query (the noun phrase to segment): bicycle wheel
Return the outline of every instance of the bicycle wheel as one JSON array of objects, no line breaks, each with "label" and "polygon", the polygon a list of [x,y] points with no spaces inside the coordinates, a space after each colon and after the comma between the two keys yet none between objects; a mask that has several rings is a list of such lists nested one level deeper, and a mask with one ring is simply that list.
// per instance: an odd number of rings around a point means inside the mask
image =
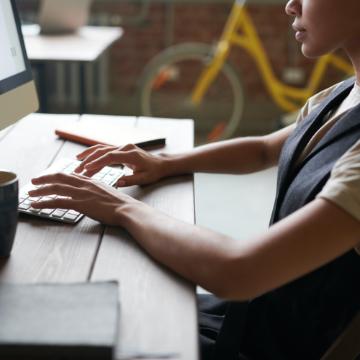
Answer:
[{"label": "bicycle wheel", "polygon": [[139,101],[142,115],[155,117],[195,119],[196,144],[228,138],[233,136],[239,125],[243,111],[244,97],[243,90],[237,74],[233,68],[225,62],[218,74],[207,90],[204,97],[199,105],[194,105],[191,100],[191,94],[200,75],[211,59],[213,51],[212,47],[206,44],[191,43],[172,46],[155,57],[146,67],[139,83]]}]

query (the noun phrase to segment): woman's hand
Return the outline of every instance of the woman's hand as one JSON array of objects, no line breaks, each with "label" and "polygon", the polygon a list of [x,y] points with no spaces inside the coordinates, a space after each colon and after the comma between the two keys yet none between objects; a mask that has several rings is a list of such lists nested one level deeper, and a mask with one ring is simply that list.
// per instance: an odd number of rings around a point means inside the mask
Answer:
[{"label": "woman's hand", "polygon": [[79,175],[68,175],[61,173],[56,174],[46,175],[32,180],[33,184],[41,187],[28,193],[32,197],[47,197],[53,195],[59,196],[61,198],[44,198],[37,202],[32,203],[32,207],[38,209],[51,208],[71,209],[84,214],[107,225],[125,226],[125,212],[127,207],[132,205],[145,206],[146,205],[115,189],[101,183]]},{"label": "woman's hand", "polygon": [[112,146],[96,145],[77,155],[77,158],[83,162],[80,165],[75,171],[77,174],[83,172],[83,175],[90,177],[101,170],[104,166],[118,165],[122,164],[133,170],[133,175],[124,176],[118,181],[117,186],[122,186],[143,185],[156,182],[165,176],[165,158],[153,155],[145,151],[134,145],[129,145],[119,148]]}]

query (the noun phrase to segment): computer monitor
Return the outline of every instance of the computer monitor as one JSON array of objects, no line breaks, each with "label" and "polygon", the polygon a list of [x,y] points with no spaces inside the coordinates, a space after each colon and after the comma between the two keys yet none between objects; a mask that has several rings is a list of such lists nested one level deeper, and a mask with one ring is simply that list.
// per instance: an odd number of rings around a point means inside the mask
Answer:
[{"label": "computer monitor", "polygon": [[27,56],[21,31],[21,26],[20,21],[16,7],[15,0],[0,0],[0,130],[1,130],[27,115],[38,109],[38,100],[35,85],[33,81],[31,69]]}]

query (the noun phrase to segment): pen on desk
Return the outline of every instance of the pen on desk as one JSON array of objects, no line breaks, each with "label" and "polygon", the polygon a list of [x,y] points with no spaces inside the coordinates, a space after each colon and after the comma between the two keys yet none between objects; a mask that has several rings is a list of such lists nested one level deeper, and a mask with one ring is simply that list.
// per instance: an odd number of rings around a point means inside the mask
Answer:
[{"label": "pen on desk", "polygon": [[178,353],[130,353],[128,354],[124,354],[117,357],[116,356],[116,360],[156,360],[171,359],[175,359],[179,358],[180,354]]}]

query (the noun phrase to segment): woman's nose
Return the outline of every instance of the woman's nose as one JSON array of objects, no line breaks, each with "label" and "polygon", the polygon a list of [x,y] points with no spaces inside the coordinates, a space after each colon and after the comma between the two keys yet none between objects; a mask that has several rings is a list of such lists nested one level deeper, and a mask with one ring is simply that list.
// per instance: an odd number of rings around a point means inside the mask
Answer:
[{"label": "woman's nose", "polygon": [[292,0],[288,1],[286,6],[285,9],[286,14],[290,16],[297,16],[301,15],[301,5],[299,0]]}]

